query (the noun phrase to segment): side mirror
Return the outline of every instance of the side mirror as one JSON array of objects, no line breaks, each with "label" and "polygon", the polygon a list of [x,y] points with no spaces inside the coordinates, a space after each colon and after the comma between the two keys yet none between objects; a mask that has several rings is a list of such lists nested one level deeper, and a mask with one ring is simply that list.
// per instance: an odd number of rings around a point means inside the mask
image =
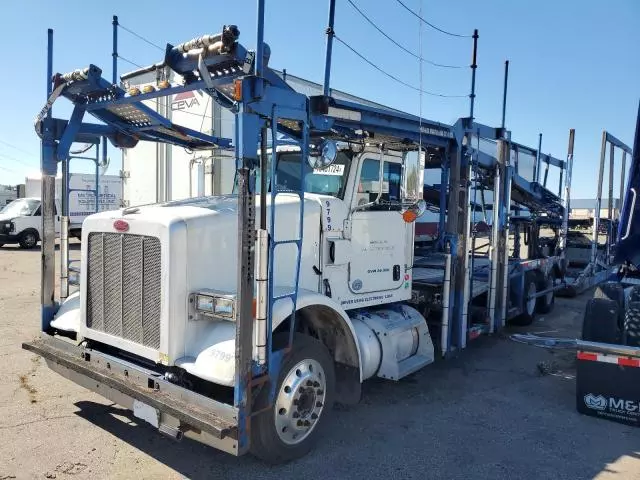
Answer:
[{"label": "side mirror", "polygon": [[326,140],[320,144],[319,149],[319,155],[315,156],[308,156],[308,162],[312,169],[322,169],[326,168],[332,164],[336,160],[338,151],[336,143],[332,141]]},{"label": "side mirror", "polygon": [[402,202],[413,203],[423,199],[424,179],[425,157],[424,152],[415,152],[406,152],[403,161],[402,188]]}]

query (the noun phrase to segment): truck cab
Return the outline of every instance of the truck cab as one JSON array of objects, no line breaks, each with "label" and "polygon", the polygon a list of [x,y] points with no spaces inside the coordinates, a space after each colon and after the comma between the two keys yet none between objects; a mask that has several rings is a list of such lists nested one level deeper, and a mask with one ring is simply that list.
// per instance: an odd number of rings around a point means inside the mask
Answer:
[{"label": "truck cab", "polygon": [[[41,237],[41,203],[40,198],[30,197],[17,199],[6,205],[0,212],[0,247],[6,244],[19,244],[21,248],[27,249],[34,248],[37,244]],[[55,232],[57,236],[60,232],[60,204],[57,199],[54,206],[55,224]]]}]

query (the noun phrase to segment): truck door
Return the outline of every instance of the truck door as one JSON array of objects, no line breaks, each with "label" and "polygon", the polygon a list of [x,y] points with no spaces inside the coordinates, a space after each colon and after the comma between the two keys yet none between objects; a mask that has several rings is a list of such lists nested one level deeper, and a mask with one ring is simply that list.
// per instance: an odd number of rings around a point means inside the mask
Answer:
[{"label": "truck door", "polygon": [[352,294],[364,294],[398,289],[403,285],[405,272],[407,236],[412,225],[405,223],[401,214],[401,179],[402,167],[400,158],[388,157],[381,158],[373,152],[369,156],[365,153],[360,158],[351,204],[351,232],[352,258],[349,265],[349,289]]},{"label": "truck door", "polygon": [[[41,222],[40,218],[42,214],[42,207],[43,206],[39,205],[32,215],[33,219],[32,225],[29,225],[33,228],[36,228],[40,237],[42,237],[41,226]],[[59,204],[57,200],[54,203],[54,224],[55,234],[58,235],[60,234],[60,219]]]}]

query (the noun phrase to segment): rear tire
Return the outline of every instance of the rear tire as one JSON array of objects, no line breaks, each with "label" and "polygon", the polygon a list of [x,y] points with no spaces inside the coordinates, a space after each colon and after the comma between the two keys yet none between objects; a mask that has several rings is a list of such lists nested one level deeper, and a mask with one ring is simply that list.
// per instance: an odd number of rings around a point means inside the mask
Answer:
[{"label": "rear tire", "polygon": [[606,343],[619,343],[620,339],[620,330],[618,326],[618,322],[620,307],[616,301],[604,298],[592,298],[587,302],[582,329],[582,339],[586,341]]},{"label": "rear tire", "polygon": [[20,247],[24,249],[30,249],[34,248],[37,244],[38,240],[38,235],[36,231],[30,230],[26,230],[28,231],[23,232],[20,237],[19,242]]},{"label": "rear tire", "polygon": [[[538,313],[545,314],[549,313],[553,310],[555,303],[555,290],[547,294],[542,296],[537,299],[537,309]],[[556,276],[554,271],[552,270],[547,277],[546,281],[543,286],[545,290],[550,288],[555,287],[556,281]]]},{"label": "rear tire", "polygon": [[633,286],[630,292],[628,300],[630,304],[630,302],[636,302],[640,301],[640,285],[635,285],[637,286]]},{"label": "rear tire", "polygon": [[528,326],[532,324],[535,318],[536,306],[538,298],[534,298],[530,300],[527,300],[528,297],[536,294],[538,290],[535,274],[532,272],[526,272],[525,277],[523,295],[522,313],[510,321],[511,324],[518,326]]},{"label": "rear tire", "polygon": [[617,282],[605,282],[596,287],[593,298],[599,298],[608,299],[614,301],[618,306],[619,317],[618,318],[618,328],[622,330],[624,321],[625,301],[625,297],[624,290],[621,284]]},{"label": "rear tire", "polygon": [[628,346],[636,347],[640,347],[640,301],[633,301],[630,299],[628,306],[625,312],[623,331],[623,343]]},{"label": "rear tire", "polygon": [[[275,387],[276,393],[273,405],[252,419],[250,452],[255,456],[268,463],[275,464],[285,463],[304,456],[312,449],[331,416],[335,393],[335,375],[334,362],[327,349],[319,340],[309,336],[295,333],[291,352],[285,358]],[[273,336],[274,345],[286,343],[289,333]],[[256,403],[261,404],[266,401],[269,389],[265,387],[260,393]]]}]

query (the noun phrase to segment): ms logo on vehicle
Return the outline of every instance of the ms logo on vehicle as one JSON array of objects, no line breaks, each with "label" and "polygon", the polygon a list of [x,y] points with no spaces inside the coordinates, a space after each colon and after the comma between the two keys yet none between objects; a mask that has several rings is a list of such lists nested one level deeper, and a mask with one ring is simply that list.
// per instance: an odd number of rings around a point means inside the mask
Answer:
[{"label": "ms logo on vehicle", "polygon": [[601,395],[594,395],[590,393],[584,396],[584,400],[585,404],[588,408],[601,411],[607,409],[607,402],[606,398]]},{"label": "ms logo on vehicle", "polygon": [[352,282],[352,289],[353,291],[357,291],[361,290],[362,286],[362,281],[359,279],[357,279]]}]

